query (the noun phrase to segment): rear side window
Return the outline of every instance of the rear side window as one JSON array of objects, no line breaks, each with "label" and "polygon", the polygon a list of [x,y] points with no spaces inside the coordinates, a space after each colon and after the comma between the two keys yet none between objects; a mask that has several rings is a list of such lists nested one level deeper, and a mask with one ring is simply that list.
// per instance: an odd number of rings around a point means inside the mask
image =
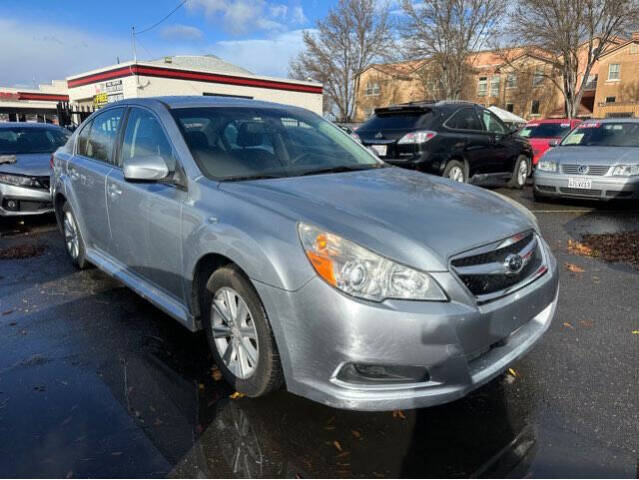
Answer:
[{"label": "rear side window", "polygon": [[[115,108],[107,111],[96,116],[92,122],[88,141],[86,144],[86,156],[106,163],[112,163],[112,154],[117,134],[124,109],[122,108]],[[81,135],[85,134],[83,130]]]},{"label": "rear side window", "polygon": [[425,112],[409,112],[385,114],[377,114],[362,125],[359,129],[363,131],[376,130],[408,130],[420,127],[422,126],[432,118],[432,111]]},{"label": "rear side window", "polygon": [[170,172],[175,171],[176,166],[176,162],[171,145],[162,128],[157,118],[150,112],[144,109],[138,108],[132,108],[128,117],[122,148],[122,160],[124,164],[130,159],[135,157],[156,156],[161,156],[164,160]]},{"label": "rear side window", "polygon": [[472,108],[466,108],[458,111],[446,122],[446,126],[452,129],[465,130],[483,130],[481,122]]}]

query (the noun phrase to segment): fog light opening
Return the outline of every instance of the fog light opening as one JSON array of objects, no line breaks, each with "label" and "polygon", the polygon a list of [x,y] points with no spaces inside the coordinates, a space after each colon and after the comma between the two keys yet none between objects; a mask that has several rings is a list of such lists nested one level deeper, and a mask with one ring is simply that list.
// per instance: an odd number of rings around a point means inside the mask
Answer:
[{"label": "fog light opening", "polygon": [[337,379],[350,383],[366,384],[383,383],[418,383],[430,381],[430,376],[428,371],[425,367],[417,366],[404,366],[369,364],[360,364],[350,363],[343,366],[338,375]]},{"label": "fog light opening", "polygon": [[4,204],[4,208],[9,211],[19,211],[20,207],[20,202],[17,200],[9,199],[5,199]]}]

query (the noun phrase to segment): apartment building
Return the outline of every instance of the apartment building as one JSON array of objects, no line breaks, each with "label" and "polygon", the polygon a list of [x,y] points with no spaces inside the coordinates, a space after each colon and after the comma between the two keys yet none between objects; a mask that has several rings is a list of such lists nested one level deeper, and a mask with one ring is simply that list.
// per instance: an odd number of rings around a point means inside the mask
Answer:
[{"label": "apartment building", "polygon": [[[520,48],[500,51],[484,51],[471,54],[468,59],[469,73],[464,83],[462,98],[486,106],[495,105],[529,120],[537,118],[564,117],[564,100],[558,85],[561,79],[551,79],[551,69],[542,52],[533,52]],[[591,70],[577,115],[583,118],[618,116],[639,116],[639,31],[629,39],[615,39],[600,60]],[[428,60],[373,65],[362,71],[359,78],[354,122],[365,121],[372,113],[374,108],[391,104],[439,98],[433,91],[433,81]]]}]

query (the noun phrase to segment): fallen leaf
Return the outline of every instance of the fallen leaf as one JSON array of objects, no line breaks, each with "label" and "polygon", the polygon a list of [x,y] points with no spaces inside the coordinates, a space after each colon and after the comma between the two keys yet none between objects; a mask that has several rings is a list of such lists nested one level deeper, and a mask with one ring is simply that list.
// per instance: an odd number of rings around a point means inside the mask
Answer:
[{"label": "fallen leaf", "polygon": [[508,371],[509,374],[514,377],[517,377],[518,375],[514,369],[513,368],[509,368]]},{"label": "fallen leaf", "polygon": [[632,334],[637,335],[639,335],[639,330],[634,330],[633,329]]},{"label": "fallen leaf", "polygon": [[573,273],[581,273],[585,272],[585,270],[577,265],[567,262],[565,262],[564,265],[567,270]]},{"label": "fallen leaf", "polygon": [[236,400],[234,399],[239,399],[245,397],[245,394],[237,391],[230,395],[230,398]]},{"label": "fallen leaf", "polygon": [[579,322],[581,325],[587,328],[590,328],[594,326],[594,322],[589,320],[583,320]]},{"label": "fallen leaf", "polygon": [[334,447],[339,451],[337,452],[342,452],[343,450],[341,445],[339,441],[335,440],[333,443]]},{"label": "fallen leaf", "polygon": [[590,256],[588,257],[596,256],[596,251],[591,248],[591,247],[580,242],[569,239],[568,242],[568,252],[574,254],[585,256]]},{"label": "fallen leaf", "polygon": [[401,410],[394,410],[392,413],[393,418],[405,420],[406,418],[403,411]]},{"label": "fallen leaf", "polygon": [[566,322],[565,323],[564,321],[563,326],[569,328],[573,330],[576,328],[574,327],[570,324],[571,323]]},{"label": "fallen leaf", "polygon": [[360,433],[358,430],[352,430],[351,432],[354,438],[359,439],[362,437],[361,431]]}]

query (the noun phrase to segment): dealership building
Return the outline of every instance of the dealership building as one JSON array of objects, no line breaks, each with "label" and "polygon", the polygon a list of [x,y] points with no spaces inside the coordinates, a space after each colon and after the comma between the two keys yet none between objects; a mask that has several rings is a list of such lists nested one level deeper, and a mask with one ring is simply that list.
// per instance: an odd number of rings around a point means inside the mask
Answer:
[{"label": "dealership building", "polygon": [[[174,56],[146,62],[126,62],[71,76],[64,81],[55,81],[50,85],[41,85],[39,90],[23,90],[0,87],[0,121],[51,121],[58,124],[56,110],[59,102],[64,102],[72,112],[86,112],[121,99],[171,95],[226,96],[262,100],[298,106],[322,114],[322,85],[317,83],[287,79],[259,76],[212,55],[200,56]],[[73,117],[76,123],[81,115],[77,114]]]}]

